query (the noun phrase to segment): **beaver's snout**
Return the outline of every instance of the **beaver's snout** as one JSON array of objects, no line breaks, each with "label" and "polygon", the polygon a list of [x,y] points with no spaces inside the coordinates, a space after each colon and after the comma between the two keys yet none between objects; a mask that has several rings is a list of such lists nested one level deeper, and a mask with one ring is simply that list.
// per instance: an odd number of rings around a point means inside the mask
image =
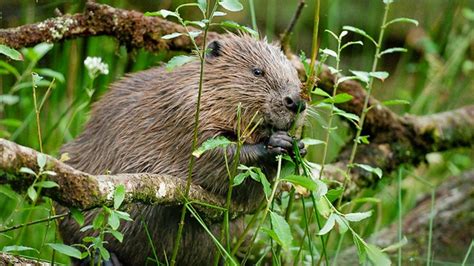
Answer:
[{"label": "beaver's snout", "polygon": [[290,95],[283,97],[283,104],[291,111],[295,113],[304,111],[306,107],[306,104],[299,94],[293,94],[295,95]]}]

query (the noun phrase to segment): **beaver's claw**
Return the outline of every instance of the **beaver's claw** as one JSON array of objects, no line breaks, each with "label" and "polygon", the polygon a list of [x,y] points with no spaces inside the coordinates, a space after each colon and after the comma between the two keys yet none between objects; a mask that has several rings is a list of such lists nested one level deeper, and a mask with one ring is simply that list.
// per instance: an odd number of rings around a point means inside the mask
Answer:
[{"label": "beaver's claw", "polygon": [[[266,146],[267,150],[270,154],[274,156],[284,154],[288,154],[294,157],[293,141],[295,140],[290,136],[289,136],[287,132],[283,131],[277,131],[271,135],[268,142]],[[307,152],[304,147],[304,143],[300,140],[296,140],[298,145],[300,156],[305,156]]]}]

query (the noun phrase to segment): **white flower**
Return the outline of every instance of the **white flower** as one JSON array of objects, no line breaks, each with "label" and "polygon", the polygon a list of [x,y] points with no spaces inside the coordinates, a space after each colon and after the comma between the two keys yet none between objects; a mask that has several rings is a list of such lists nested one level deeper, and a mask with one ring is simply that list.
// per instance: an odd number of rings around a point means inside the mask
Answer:
[{"label": "white flower", "polygon": [[89,75],[92,79],[96,78],[99,74],[102,74],[107,75],[109,72],[107,63],[103,63],[101,58],[99,57],[88,57],[84,60],[84,64],[88,71]]}]

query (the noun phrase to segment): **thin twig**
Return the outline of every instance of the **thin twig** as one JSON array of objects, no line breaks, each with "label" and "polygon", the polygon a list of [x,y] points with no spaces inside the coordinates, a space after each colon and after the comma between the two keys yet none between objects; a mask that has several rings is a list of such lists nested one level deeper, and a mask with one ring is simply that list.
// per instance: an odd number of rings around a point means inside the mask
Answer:
[{"label": "thin twig", "polygon": [[282,49],[285,53],[285,54],[289,54],[286,52],[290,52],[290,46],[289,44],[290,36],[297,22],[301,15],[302,11],[305,6],[305,0],[300,0],[297,7],[295,12],[288,26],[285,30],[280,36],[280,41]]},{"label": "thin twig", "polygon": [[66,212],[68,213],[58,214],[60,215],[55,215],[41,219],[17,225],[3,229],[0,230],[0,233],[3,233],[18,229],[32,225],[33,225],[54,220],[62,218],[69,215],[70,212]]}]

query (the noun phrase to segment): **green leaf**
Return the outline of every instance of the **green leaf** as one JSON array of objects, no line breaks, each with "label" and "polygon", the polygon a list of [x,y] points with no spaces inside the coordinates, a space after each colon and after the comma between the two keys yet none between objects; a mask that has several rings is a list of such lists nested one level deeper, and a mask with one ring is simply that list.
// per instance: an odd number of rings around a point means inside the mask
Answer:
[{"label": "green leaf", "polygon": [[47,43],[42,43],[38,44],[32,48],[25,48],[21,50],[24,56],[35,63],[40,60],[43,56],[53,48],[53,44]]},{"label": "green leaf", "polygon": [[111,227],[113,230],[117,230],[119,228],[120,224],[120,220],[117,214],[113,211],[112,211],[109,216],[108,219],[108,223]]},{"label": "green leaf", "polygon": [[63,83],[65,82],[65,78],[63,74],[61,73],[48,68],[42,68],[38,69],[34,69],[35,72],[43,76],[45,76],[53,78],[57,81],[61,83]]},{"label": "green leaf", "polygon": [[7,95],[0,95],[0,105],[4,104],[7,105],[11,105],[15,104],[19,101],[19,97],[15,95],[11,95],[5,94]]},{"label": "green leaf", "polygon": [[197,0],[198,6],[202,13],[205,14],[207,9],[207,0]]},{"label": "green leaf", "polygon": [[8,186],[0,185],[0,193],[4,195],[13,200],[17,200],[18,198],[18,194],[14,191]]},{"label": "green leaf", "polygon": [[170,72],[171,71],[172,71],[176,68],[181,66],[187,63],[194,61],[198,59],[196,56],[180,55],[174,57],[170,60],[168,62],[166,65],[166,70]]},{"label": "green leaf", "polygon": [[352,45],[359,45],[363,46],[363,42],[361,41],[350,41],[352,42],[348,42],[344,44],[341,48],[341,51],[346,48]]},{"label": "green leaf", "polygon": [[410,105],[410,102],[406,100],[396,99],[392,100],[383,101],[382,104],[386,106],[395,105]]},{"label": "green leaf", "polygon": [[23,56],[21,53],[14,49],[2,44],[0,44],[0,54],[3,54],[13,60],[22,61],[24,60]]},{"label": "green leaf", "polygon": [[70,208],[72,218],[82,227],[84,224],[85,219],[83,213],[77,209],[75,208]]},{"label": "green leaf", "polygon": [[356,33],[363,36],[367,38],[371,41],[377,46],[377,42],[368,34],[363,30],[352,26],[343,26],[343,29],[349,31]]},{"label": "green leaf", "polygon": [[474,21],[474,10],[467,8],[463,8],[462,12],[465,18],[469,20]]},{"label": "green leaf", "polygon": [[338,187],[340,188],[331,189],[327,192],[326,196],[329,201],[332,202],[337,199],[341,196],[343,192],[342,187]]},{"label": "green leaf", "polygon": [[184,21],[184,24],[187,25],[192,25],[197,26],[201,28],[204,28],[205,27],[205,23],[202,21]]},{"label": "green leaf", "polygon": [[353,233],[353,241],[355,245],[357,248],[358,255],[360,264],[364,264],[366,261],[366,244],[357,234]]},{"label": "green leaf", "polygon": [[131,215],[126,212],[115,210],[114,211],[119,218],[123,220],[130,221],[134,221],[132,220],[134,219],[130,218],[130,216]]},{"label": "green leaf", "polygon": [[274,231],[268,228],[264,227],[263,228],[262,226],[261,231],[265,233],[278,243],[279,245],[283,247],[284,244]]},{"label": "green leaf", "polygon": [[325,142],[321,140],[309,138],[304,138],[301,140],[305,145],[309,146],[316,145],[325,144]]},{"label": "green leaf", "polygon": [[58,174],[52,171],[42,171],[41,174],[46,175],[52,176],[56,176]]},{"label": "green leaf", "polygon": [[22,123],[23,122],[17,119],[10,118],[8,119],[4,119],[0,120],[0,125],[17,128],[17,127],[21,126]]},{"label": "green leaf", "polygon": [[183,33],[177,32],[173,32],[175,33],[168,34],[161,37],[162,39],[166,39],[167,40],[175,38],[183,35]]},{"label": "green leaf", "polygon": [[338,34],[336,34],[330,30],[327,29],[324,31],[328,33],[335,38],[337,40],[339,40],[339,37],[336,35]]},{"label": "green leaf", "polygon": [[272,225],[273,230],[277,236],[281,241],[283,249],[288,250],[289,246],[291,246],[291,244],[293,240],[290,227],[284,218],[278,214],[274,212],[270,212],[271,223]]},{"label": "green leaf", "polygon": [[393,252],[399,249],[408,243],[406,236],[403,236],[402,240],[398,242],[388,246],[386,248],[382,249],[382,252]]},{"label": "green leaf", "polygon": [[245,173],[240,173],[234,177],[233,182],[233,186],[237,186],[241,184],[249,175],[249,173],[247,172],[243,172]]},{"label": "green leaf", "polygon": [[39,254],[39,251],[37,249],[30,247],[17,245],[14,245],[10,246],[4,246],[2,250],[2,252],[7,252],[5,253],[12,252],[31,251],[34,251]]},{"label": "green leaf", "polygon": [[209,139],[202,143],[202,145],[194,151],[193,151],[192,155],[198,158],[205,152],[220,147],[224,148],[233,143],[233,142],[229,140],[223,136],[217,136],[219,137]]},{"label": "green leaf", "polygon": [[20,74],[16,68],[6,62],[2,60],[0,60],[0,67],[1,67],[6,70],[12,74],[18,79],[20,78]]},{"label": "green leaf", "polygon": [[366,250],[367,256],[371,262],[375,265],[380,266],[387,266],[391,265],[391,262],[387,255],[382,252],[379,248],[374,245],[370,244],[366,244]]},{"label": "green leaf", "polygon": [[344,217],[348,220],[352,222],[357,222],[367,218],[371,216],[372,215],[372,211],[368,211],[366,212],[358,212],[345,214]]},{"label": "green leaf", "polygon": [[337,53],[334,51],[330,49],[326,48],[327,49],[322,49],[321,52],[328,55],[333,57],[336,58],[337,58]]},{"label": "green leaf", "polygon": [[154,12],[147,12],[143,15],[148,16],[163,16],[161,17],[165,18],[169,16],[170,16],[174,17],[179,18],[179,14],[175,12],[170,11],[165,9],[161,9],[161,10]]},{"label": "green leaf", "polygon": [[390,21],[385,24],[385,27],[394,23],[410,23],[416,25],[414,26],[418,26],[419,24],[417,20],[403,17],[399,18],[397,18]]},{"label": "green leaf", "polygon": [[214,17],[220,17],[228,15],[226,14],[228,13],[217,11],[213,13]]},{"label": "green leaf", "polygon": [[335,103],[335,104],[347,102],[353,99],[353,96],[347,93],[340,93],[329,99],[326,99],[325,102]]},{"label": "green leaf", "polygon": [[102,258],[106,261],[108,261],[110,258],[110,253],[102,246],[97,247],[99,248],[99,251]]},{"label": "green leaf", "polygon": [[351,72],[360,80],[365,83],[369,83],[369,76],[370,76],[369,72],[359,71],[354,71],[350,70],[350,72]]},{"label": "green leaf", "polygon": [[354,165],[367,171],[377,175],[380,178],[382,178],[382,171],[379,167],[375,168],[369,165],[363,164],[356,164],[358,163],[354,164]]},{"label": "green leaf", "polygon": [[326,234],[334,227],[335,223],[335,217],[337,214],[332,213],[327,220],[325,224],[318,233],[318,235],[324,235]]},{"label": "green leaf", "polygon": [[345,219],[345,218],[338,215],[335,215],[335,220],[338,225],[340,235],[341,234],[343,234],[347,232],[348,230],[348,223]]},{"label": "green leaf", "polygon": [[114,209],[119,209],[122,203],[125,198],[125,188],[123,184],[121,184],[117,186],[114,192]]},{"label": "green leaf", "polygon": [[222,27],[232,28],[240,30],[250,34],[255,37],[258,36],[258,32],[250,28],[239,24],[233,21],[226,20],[226,21],[219,22]]},{"label": "green leaf", "polygon": [[379,53],[378,57],[380,57],[385,54],[393,53],[398,52],[407,52],[407,49],[398,47],[393,47],[395,48],[391,48],[384,50],[383,51]]},{"label": "green leaf", "polygon": [[378,79],[382,81],[384,81],[389,75],[389,73],[387,72],[382,71],[379,71],[375,72],[370,72],[369,75]]},{"label": "green leaf", "polygon": [[309,178],[304,176],[298,175],[290,175],[283,178],[280,180],[284,181],[289,182],[295,185],[298,185],[313,191],[317,189],[317,186],[315,182]]},{"label": "green leaf", "polygon": [[394,0],[384,0],[382,1],[386,4],[390,4],[394,2]]},{"label": "green leaf", "polygon": [[223,1],[219,1],[219,5],[220,5],[227,10],[232,12],[236,12],[241,10],[243,9],[243,5],[237,0],[221,0]]},{"label": "green leaf", "polygon": [[35,184],[35,187],[50,188],[59,187],[59,186],[56,182],[52,181],[40,181]]},{"label": "green leaf", "polygon": [[25,167],[21,167],[19,171],[20,173],[24,173],[29,174],[35,176],[36,176],[36,174],[32,169]]},{"label": "green leaf", "polygon": [[264,174],[263,173],[260,168],[256,168],[258,173],[259,173],[260,179],[263,187],[264,193],[267,199],[269,199],[271,194],[271,185]]},{"label": "green leaf", "polygon": [[105,220],[105,216],[103,212],[101,212],[97,214],[97,215],[94,219],[92,223],[93,228],[96,230],[102,228],[104,220]]},{"label": "green leaf", "polygon": [[63,244],[57,243],[48,243],[49,246],[58,252],[67,256],[79,259],[82,259],[82,256],[81,251],[74,247]]},{"label": "green leaf", "polygon": [[329,217],[331,213],[331,208],[330,206],[324,197],[321,197],[320,199],[316,201],[317,209],[320,214],[325,217]]},{"label": "green leaf", "polygon": [[329,98],[331,98],[331,95],[330,95],[326,92],[319,88],[317,88],[311,92],[313,93],[313,94]]},{"label": "green leaf", "polygon": [[339,116],[341,116],[352,121],[356,121],[357,122],[359,121],[359,117],[357,115],[350,113],[348,113],[340,109],[334,109],[334,113]]},{"label": "green leaf", "polygon": [[37,163],[41,170],[42,169],[45,167],[47,158],[45,154],[39,153],[37,155]]},{"label": "green leaf", "polygon": [[110,231],[106,231],[109,233],[113,235],[115,239],[116,238],[121,244],[123,242],[123,238],[124,238],[123,234],[118,231],[114,230]]},{"label": "green leaf", "polygon": [[191,31],[189,32],[189,36],[194,39],[195,38],[201,34],[203,32],[201,31],[197,30],[199,31]]},{"label": "green leaf", "polygon": [[328,192],[328,188],[326,184],[327,183],[322,182],[321,180],[317,179],[316,181],[315,179],[316,186],[317,184],[317,188],[315,194],[315,195],[317,198],[321,198],[321,197],[326,195]]},{"label": "green leaf", "polygon": [[33,186],[30,186],[29,188],[28,186],[27,193],[28,196],[33,202],[36,201],[37,197],[38,196],[36,191],[34,187]]}]

